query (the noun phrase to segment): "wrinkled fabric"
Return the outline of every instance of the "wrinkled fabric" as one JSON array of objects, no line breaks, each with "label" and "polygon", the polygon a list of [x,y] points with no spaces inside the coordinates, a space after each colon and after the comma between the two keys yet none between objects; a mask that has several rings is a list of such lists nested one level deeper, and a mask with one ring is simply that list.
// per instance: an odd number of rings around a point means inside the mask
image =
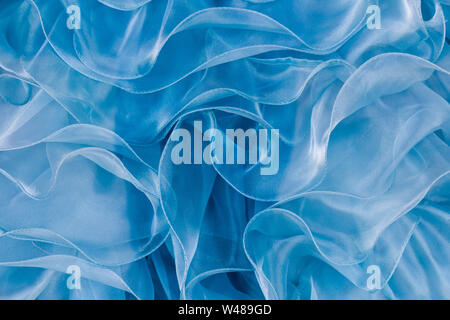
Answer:
[{"label": "wrinkled fabric", "polygon": [[[0,299],[450,299],[450,0],[339,0],[331,1],[303,0],[17,0],[0,2]],[[175,164],[171,156],[177,142],[172,139],[177,129],[194,135],[199,120],[204,129],[225,134],[228,129],[279,130],[279,167],[275,175],[260,174],[265,165],[260,158],[256,164],[223,163]],[[76,6],[80,13],[79,28],[68,28],[69,6]],[[381,28],[368,28],[373,6],[379,9]],[[72,266],[80,271],[79,288],[70,287]],[[369,286],[374,266],[380,278],[377,288]]]}]

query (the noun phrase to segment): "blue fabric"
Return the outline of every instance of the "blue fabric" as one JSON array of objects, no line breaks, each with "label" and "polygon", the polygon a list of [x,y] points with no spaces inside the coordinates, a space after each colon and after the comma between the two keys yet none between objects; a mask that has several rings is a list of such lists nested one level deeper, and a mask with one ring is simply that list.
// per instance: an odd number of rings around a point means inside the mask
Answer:
[{"label": "blue fabric", "polygon": [[[450,299],[450,0],[434,0],[286,0],[0,0],[0,299]],[[171,155],[177,144],[173,133],[182,131],[195,135],[200,120],[203,132],[211,129],[225,137],[227,129],[279,130],[279,165],[275,174],[261,175],[266,164],[260,158],[256,164],[220,163],[218,153],[211,154],[214,163],[175,164]],[[79,288],[70,287],[72,265],[80,270]],[[379,8],[380,27],[370,27],[374,12],[367,8]],[[371,288],[372,269],[378,270],[379,286]],[[72,6],[79,10],[79,25],[74,24]]]}]

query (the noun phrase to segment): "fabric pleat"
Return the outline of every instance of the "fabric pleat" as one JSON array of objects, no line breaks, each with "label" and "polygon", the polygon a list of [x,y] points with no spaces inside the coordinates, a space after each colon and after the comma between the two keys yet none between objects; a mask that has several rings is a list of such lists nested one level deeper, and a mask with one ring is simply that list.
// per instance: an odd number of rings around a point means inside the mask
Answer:
[{"label": "fabric pleat", "polygon": [[[450,299],[450,0],[339,0],[331,1],[301,0],[0,0],[0,299],[344,299]],[[267,134],[255,161],[251,162],[251,132]],[[242,130],[246,146],[228,137],[229,130]],[[230,152],[238,158],[242,150],[243,160],[227,162]],[[174,154],[185,160],[176,162]]]}]

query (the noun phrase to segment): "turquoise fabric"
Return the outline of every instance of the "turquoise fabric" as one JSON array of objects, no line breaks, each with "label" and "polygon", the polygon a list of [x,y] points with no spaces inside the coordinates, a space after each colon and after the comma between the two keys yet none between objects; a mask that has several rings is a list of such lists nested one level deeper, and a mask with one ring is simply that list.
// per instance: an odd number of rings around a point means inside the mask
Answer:
[{"label": "turquoise fabric", "polygon": [[[0,299],[450,299],[450,105],[450,0],[263,0],[0,0]],[[279,131],[279,163],[275,174],[261,174],[268,163],[219,163],[217,135],[237,129]],[[176,131],[195,135],[196,123],[201,122],[203,131],[216,132],[216,153],[210,155],[213,163],[177,164],[172,159]],[[80,271],[79,284],[74,278],[73,265]]]}]

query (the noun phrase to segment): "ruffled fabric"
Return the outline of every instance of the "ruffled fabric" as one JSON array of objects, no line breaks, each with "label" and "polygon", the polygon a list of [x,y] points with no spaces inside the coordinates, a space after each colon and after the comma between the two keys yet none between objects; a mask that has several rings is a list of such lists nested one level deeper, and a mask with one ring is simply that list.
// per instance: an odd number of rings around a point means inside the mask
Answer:
[{"label": "ruffled fabric", "polygon": [[[340,0],[324,2],[313,0],[195,0],[0,0],[0,299],[450,299],[450,23],[450,0]],[[246,164],[228,163],[175,164],[171,157],[176,129],[195,135],[197,121],[207,130],[226,134],[227,129],[279,130],[279,167],[274,175],[260,175],[267,163]],[[80,13],[80,28],[67,28],[68,6],[76,6]],[[373,6],[379,9],[381,28],[368,28]],[[80,271],[79,288],[69,286],[73,265]],[[369,286],[376,269],[379,286]]]}]

